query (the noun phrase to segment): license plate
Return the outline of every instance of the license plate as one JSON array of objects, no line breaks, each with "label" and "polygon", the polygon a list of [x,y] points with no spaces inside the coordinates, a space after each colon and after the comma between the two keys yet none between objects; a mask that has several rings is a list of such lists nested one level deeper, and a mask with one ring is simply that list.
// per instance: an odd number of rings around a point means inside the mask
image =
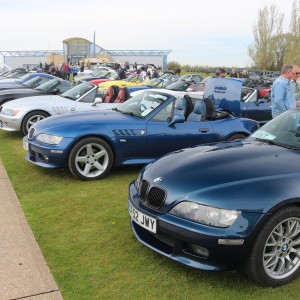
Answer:
[{"label": "license plate", "polygon": [[28,150],[28,142],[24,141],[23,142],[23,147],[27,152]]},{"label": "license plate", "polygon": [[129,203],[129,213],[134,222],[135,222],[142,227],[154,233],[156,233],[157,222],[156,219],[153,218],[145,214],[144,214],[135,208]]}]

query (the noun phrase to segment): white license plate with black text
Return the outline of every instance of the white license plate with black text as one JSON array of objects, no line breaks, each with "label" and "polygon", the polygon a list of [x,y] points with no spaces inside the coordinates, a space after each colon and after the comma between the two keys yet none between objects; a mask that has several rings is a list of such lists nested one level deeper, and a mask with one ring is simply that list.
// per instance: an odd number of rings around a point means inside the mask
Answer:
[{"label": "white license plate with black text", "polygon": [[129,203],[129,213],[131,217],[137,224],[146,229],[154,233],[156,233],[157,222],[156,219],[153,218],[141,212],[135,208]]}]

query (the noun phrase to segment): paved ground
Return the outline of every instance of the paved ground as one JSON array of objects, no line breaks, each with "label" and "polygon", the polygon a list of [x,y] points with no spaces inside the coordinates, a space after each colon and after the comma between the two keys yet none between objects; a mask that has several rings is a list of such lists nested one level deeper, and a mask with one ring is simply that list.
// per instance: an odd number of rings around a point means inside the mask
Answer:
[{"label": "paved ground", "polygon": [[45,261],[31,230],[26,220],[10,181],[1,161],[0,162],[0,300],[22,299],[31,300],[59,300],[63,299],[55,282]]}]

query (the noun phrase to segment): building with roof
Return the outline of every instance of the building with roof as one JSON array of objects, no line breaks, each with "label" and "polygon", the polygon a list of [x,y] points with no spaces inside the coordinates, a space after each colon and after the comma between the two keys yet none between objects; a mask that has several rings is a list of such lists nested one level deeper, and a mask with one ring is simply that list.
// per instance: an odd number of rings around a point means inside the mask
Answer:
[{"label": "building with roof", "polygon": [[167,69],[168,62],[167,61],[167,57],[171,50],[107,50],[86,39],[78,37],[74,37],[63,40],[63,50],[45,50],[23,51],[0,51],[0,53],[3,57],[4,67],[12,69],[18,67],[31,68],[38,66],[41,62],[44,66],[45,62],[49,64],[52,62],[57,65],[63,62],[69,62],[77,64],[85,60],[102,59],[104,62],[109,60],[123,64],[128,61],[130,65],[137,63],[137,65],[150,64],[163,67],[161,69]]}]

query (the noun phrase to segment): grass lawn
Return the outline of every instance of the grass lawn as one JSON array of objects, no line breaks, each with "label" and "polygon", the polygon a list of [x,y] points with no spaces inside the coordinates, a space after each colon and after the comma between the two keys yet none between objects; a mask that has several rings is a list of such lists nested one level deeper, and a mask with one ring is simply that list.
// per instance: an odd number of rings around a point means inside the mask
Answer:
[{"label": "grass lawn", "polygon": [[20,134],[0,131],[0,157],[11,180],[31,228],[63,296],[67,299],[182,299],[300,299],[300,279],[280,288],[264,288],[251,281],[243,274],[231,272],[207,272],[193,269],[170,260],[141,245],[135,238],[130,228],[127,210],[127,190],[129,182],[136,178],[140,167],[122,168],[114,169],[106,179],[90,182],[83,182],[76,179],[67,171],[42,169],[29,163],[24,159],[25,151],[22,147],[22,140]]}]

